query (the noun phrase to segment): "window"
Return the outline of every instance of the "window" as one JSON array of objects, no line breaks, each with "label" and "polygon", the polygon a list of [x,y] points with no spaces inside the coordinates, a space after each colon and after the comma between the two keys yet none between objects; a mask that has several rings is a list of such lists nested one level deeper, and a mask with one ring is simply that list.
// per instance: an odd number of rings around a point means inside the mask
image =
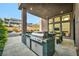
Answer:
[{"label": "window", "polygon": [[49,19],[49,23],[53,23],[53,19]]},{"label": "window", "polygon": [[70,15],[66,15],[62,16],[62,21],[66,21],[70,20]]},{"label": "window", "polygon": [[53,24],[49,24],[49,32],[53,32]]},{"label": "window", "polygon": [[54,29],[56,33],[59,33],[60,31],[60,23],[56,23],[58,24],[55,24],[55,28]]},{"label": "window", "polygon": [[55,23],[56,22],[59,22],[60,21],[60,17],[58,17],[54,18]]},{"label": "window", "polygon": [[58,24],[55,24],[55,28],[60,28],[60,23],[56,23]]},{"label": "window", "polygon": [[62,23],[62,30],[65,34],[65,36],[69,36],[70,34],[70,22],[65,22],[67,23]]}]

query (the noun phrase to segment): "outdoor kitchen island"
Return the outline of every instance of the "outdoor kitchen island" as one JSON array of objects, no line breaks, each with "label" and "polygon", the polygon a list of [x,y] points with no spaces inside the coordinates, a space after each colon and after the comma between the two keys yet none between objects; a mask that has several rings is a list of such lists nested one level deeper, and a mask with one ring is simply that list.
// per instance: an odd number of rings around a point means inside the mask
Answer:
[{"label": "outdoor kitchen island", "polygon": [[36,54],[40,56],[52,56],[54,54],[55,50],[55,41],[54,34],[46,32],[32,32],[34,33],[27,32],[26,35],[26,39],[21,40],[23,41],[23,44],[24,42],[26,46]]}]

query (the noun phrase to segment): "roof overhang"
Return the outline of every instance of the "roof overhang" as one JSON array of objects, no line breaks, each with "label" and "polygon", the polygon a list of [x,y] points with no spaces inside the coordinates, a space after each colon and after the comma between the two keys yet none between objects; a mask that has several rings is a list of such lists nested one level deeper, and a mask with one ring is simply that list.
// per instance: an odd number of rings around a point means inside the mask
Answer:
[{"label": "roof overhang", "polygon": [[73,3],[20,3],[19,6],[20,11],[22,8],[26,8],[28,10],[26,11],[32,14],[40,17],[43,18],[49,17],[50,18],[54,16],[63,14],[68,13],[73,11]]}]

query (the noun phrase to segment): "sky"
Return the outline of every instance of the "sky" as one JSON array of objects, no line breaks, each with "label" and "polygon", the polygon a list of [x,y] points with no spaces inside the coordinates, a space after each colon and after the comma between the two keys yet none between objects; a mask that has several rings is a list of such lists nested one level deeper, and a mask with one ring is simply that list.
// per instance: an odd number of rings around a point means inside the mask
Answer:
[{"label": "sky", "polygon": [[[0,18],[12,18],[21,19],[21,10],[18,9],[18,3],[0,3]],[[28,13],[27,14],[27,22],[30,23],[35,23],[33,24],[39,23],[40,19],[39,17],[32,15]]]}]

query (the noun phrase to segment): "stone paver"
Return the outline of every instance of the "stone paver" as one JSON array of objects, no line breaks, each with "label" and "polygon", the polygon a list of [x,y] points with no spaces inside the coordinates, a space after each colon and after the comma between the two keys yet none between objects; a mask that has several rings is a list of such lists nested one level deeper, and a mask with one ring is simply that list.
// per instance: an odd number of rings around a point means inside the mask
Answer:
[{"label": "stone paver", "polygon": [[23,44],[21,40],[21,36],[17,36],[15,37],[9,37],[4,49],[3,54],[3,56],[36,56],[36,54],[35,54]]}]

